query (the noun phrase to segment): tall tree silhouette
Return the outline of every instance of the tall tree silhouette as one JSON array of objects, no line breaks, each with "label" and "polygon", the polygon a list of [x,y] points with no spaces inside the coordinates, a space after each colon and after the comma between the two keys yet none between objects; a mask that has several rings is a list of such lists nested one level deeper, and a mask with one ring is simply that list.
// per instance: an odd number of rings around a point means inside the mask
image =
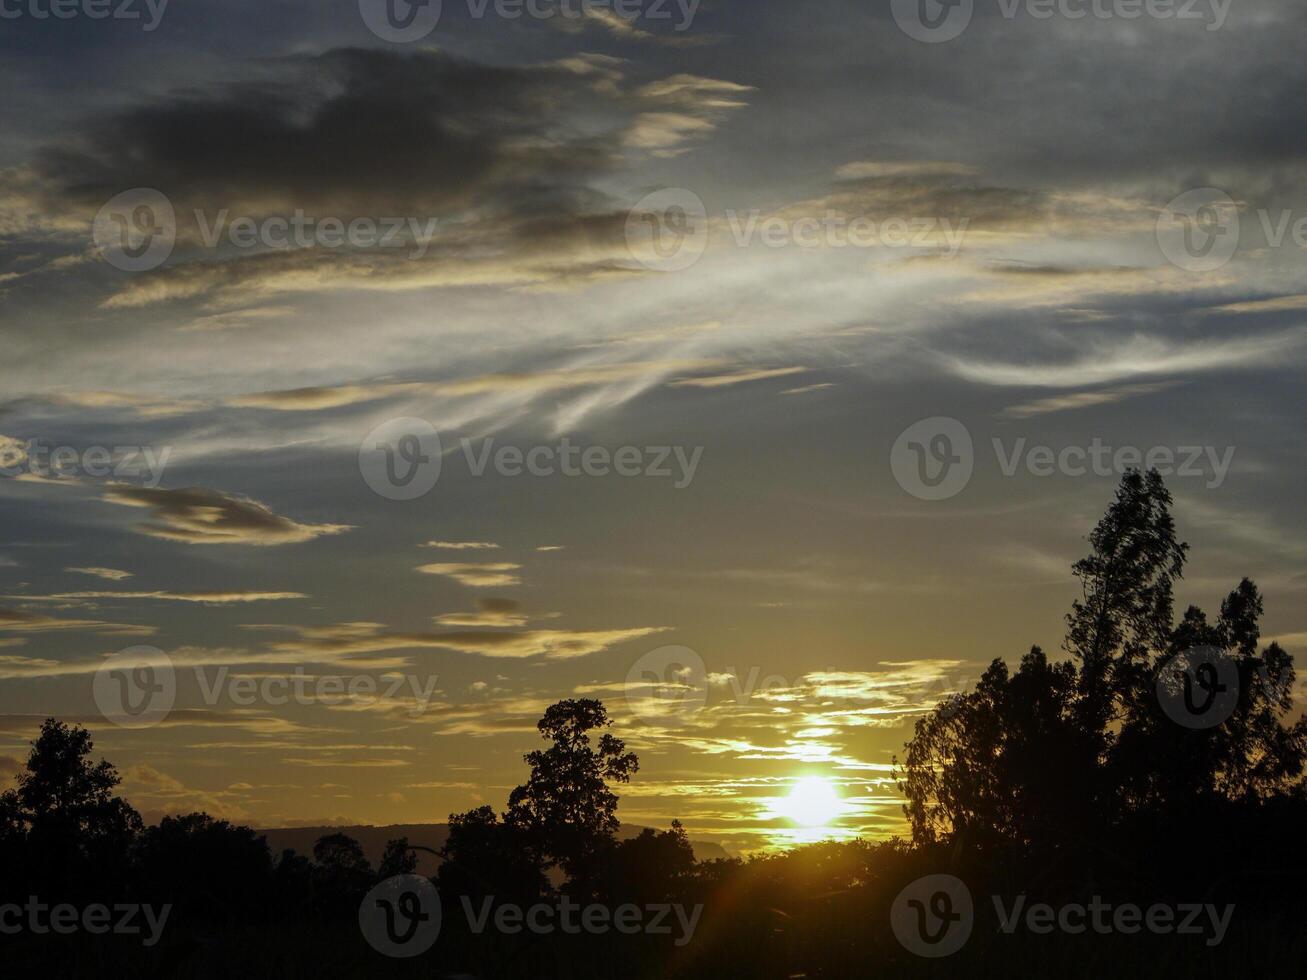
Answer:
[{"label": "tall tree silhouette", "polygon": [[1072,572],[1081,581],[1083,596],[1075,601],[1067,617],[1068,631],[1064,647],[1080,661],[1078,712],[1083,729],[1106,734],[1124,692],[1133,686],[1139,667],[1147,662],[1147,652],[1166,649],[1172,629],[1174,581],[1181,577],[1189,545],[1177,541],[1171,510],[1172,497],[1155,470],[1144,474],[1132,469],[1124,475],[1111,506],[1089,536],[1092,553],[1074,564]]},{"label": "tall tree silhouette", "polygon": [[543,737],[554,742],[549,749],[533,751],[524,757],[532,769],[527,783],[511,791],[505,821],[523,834],[549,863],[559,865],[574,882],[593,872],[597,857],[612,844],[619,825],[615,813],[618,800],[608,782],[628,782],[639,766],[637,755],[626,752],[624,742],[610,733],[601,733],[597,746],[592,744],[590,734],[611,725],[602,702],[593,699],[563,700],[549,707],[537,727]]}]

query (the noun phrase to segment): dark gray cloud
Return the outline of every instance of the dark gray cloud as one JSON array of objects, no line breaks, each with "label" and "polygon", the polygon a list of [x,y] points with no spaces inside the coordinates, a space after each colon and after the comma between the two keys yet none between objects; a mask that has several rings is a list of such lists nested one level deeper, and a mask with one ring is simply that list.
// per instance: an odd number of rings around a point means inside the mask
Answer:
[{"label": "dark gray cloud", "polygon": [[595,101],[590,74],[557,66],[495,67],[461,60],[436,51],[406,52],[357,48],[295,57],[255,66],[250,79],[131,107],[96,121],[77,139],[41,151],[36,169],[53,193],[96,207],[121,190],[143,185],[164,191],[178,207],[227,208],[255,215],[297,207],[345,216],[445,212],[475,203],[504,203],[507,199],[528,212],[547,213],[582,195],[586,178],[612,167],[615,144],[611,136],[587,134],[568,124],[572,113]]}]

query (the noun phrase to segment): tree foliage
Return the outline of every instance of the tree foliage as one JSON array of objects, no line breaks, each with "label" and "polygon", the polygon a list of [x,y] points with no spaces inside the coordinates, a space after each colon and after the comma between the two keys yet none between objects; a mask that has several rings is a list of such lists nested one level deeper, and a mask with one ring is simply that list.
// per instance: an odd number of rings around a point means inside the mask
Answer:
[{"label": "tree foliage", "polygon": [[[1123,477],[1114,502],[1089,537],[1090,554],[1072,567],[1083,588],[1068,615],[1065,645],[1074,660],[1054,665],[1035,647],[1011,675],[1004,661],[994,660],[974,690],[943,703],[918,722],[899,774],[914,841],[924,845],[942,839],[974,845],[1053,849],[1076,846],[1145,817],[1156,822],[1200,807],[1237,802],[1264,802],[1296,791],[1307,759],[1307,720],[1291,724],[1293,661],[1277,644],[1258,650],[1263,602],[1254,584],[1245,578],[1224,602],[1214,624],[1200,609],[1191,606],[1177,624],[1173,620],[1173,586],[1181,577],[1189,546],[1177,540],[1169,495],[1157,473],[1130,472]],[[1237,669],[1238,699],[1229,717],[1216,727],[1200,730],[1179,725],[1165,715],[1156,689],[1174,657],[1194,648],[1210,648],[1230,658]]]}]

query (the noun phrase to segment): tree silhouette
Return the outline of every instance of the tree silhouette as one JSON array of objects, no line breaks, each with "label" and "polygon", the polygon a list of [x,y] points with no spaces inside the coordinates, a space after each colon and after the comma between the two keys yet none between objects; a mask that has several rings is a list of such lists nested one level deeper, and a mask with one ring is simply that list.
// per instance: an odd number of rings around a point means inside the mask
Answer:
[{"label": "tree silhouette", "polygon": [[1076,829],[1092,819],[1086,773],[1093,770],[1094,744],[1076,725],[1074,711],[1077,677],[1070,663],[1052,664],[1037,646],[1026,655],[1014,675],[1002,660],[994,660],[972,692],[954,696],[917,723],[913,740],[909,743],[900,787],[907,799],[905,810],[915,841],[931,844],[943,833],[979,848],[1008,844],[1043,846],[1076,834]]},{"label": "tree silhouette", "polygon": [[438,871],[438,881],[442,894],[449,896],[467,896],[477,900],[489,896],[497,896],[504,900],[527,904],[549,889],[541,862],[530,843],[514,825],[501,821],[491,806],[483,806],[461,814],[450,814],[449,835],[441,850],[442,864]]},{"label": "tree silhouette", "polygon": [[635,837],[617,843],[610,851],[602,872],[602,889],[608,899],[615,903],[630,901],[641,903],[664,901],[681,895],[693,877],[695,862],[694,851],[680,821],[673,821],[670,831],[660,832],[646,827]]},{"label": "tree silhouette", "polygon": [[[1171,496],[1156,473],[1129,472],[1123,477],[1116,498],[1090,536],[1091,554],[1072,566],[1084,589],[1069,615],[1065,646],[1076,660],[1052,665],[1037,647],[1024,657],[1015,675],[996,659],[973,691],[950,699],[917,723],[900,774],[913,840],[922,846],[944,839],[982,849],[1013,845],[1028,849],[1059,849],[1094,842],[1141,817],[1160,824],[1171,814],[1196,815],[1200,808],[1283,797],[1297,787],[1307,759],[1307,720],[1285,725],[1292,710],[1293,660],[1276,644],[1257,652],[1262,601],[1253,583],[1245,579],[1223,603],[1218,621],[1210,625],[1203,611],[1190,606],[1179,624],[1173,623],[1173,585],[1181,576],[1188,546],[1177,541],[1170,510]],[[1228,656],[1237,670],[1237,705],[1219,725],[1202,730],[1182,726],[1166,716],[1157,690],[1176,655],[1200,648]]]},{"label": "tree silhouette", "polygon": [[1083,729],[1105,735],[1125,692],[1133,688],[1148,651],[1166,648],[1172,626],[1174,581],[1181,577],[1189,545],[1177,541],[1170,509],[1173,499],[1155,470],[1145,474],[1132,469],[1123,476],[1115,500],[1089,536],[1092,553],[1074,564],[1072,572],[1081,581],[1083,597],[1075,601],[1067,617],[1068,631],[1064,647],[1080,661],[1078,712]]},{"label": "tree silhouette", "polygon": [[607,784],[611,781],[626,783],[639,768],[637,755],[625,752],[624,741],[604,731],[596,747],[591,744],[590,733],[611,725],[603,704],[596,699],[564,700],[548,708],[537,727],[542,736],[554,743],[549,749],[533,751],[524,757],[532,769],[527,783],[512,790],[505,819],[548,863],[560,866],[574,882],[593,873],[596,860],[612,844],[619,825],[615,813],[618,800]]},{"label": "tree silhouette", "polygon": [[[116,768],[107,761],[90,762],[94,744],[86,729],[47,718],[34,742],[24,769],[18,773],[16,787],[0,795],[0,831],[19,856],[29,875],[38,872],[47,886],[65,891],[94,881],[118,880],[123,875],[132,844],[143,827],[139,814],[113,792],[121,782]],[[97,870],[94,879],[85,872],[92,866]]]},{"label": "tree silhouette", "polygon": [[155,896],[164,896],[184,914],[209,920],[239,917],[254,908],[266,907],[265,899],[272,872],[272,863],[265,840],[248,827],[236,826],[199,812],[181,816],[164,816],[158,825],[144,829],[137,850],[138,876],[145,893]]},{"label": "tree silhouette", "polygon": [[411,874],[415,871],[417,864],[417,855],[409,847],[407,836],[388,841],[378,867],[377,877],[382,880],[399,875]]},{"label": "tree silhouette", "polygon": [[[1120,732],[1113,745],[1106,771],[1120,789],[1120,808],[1126,813],[1171,814],[1220,801],[1262,802],[1289,792],[1302,775],[1307,757],[1307,719],[1287,726],[1293,707],[1292,689],[1296,677],[1292,659],[1277,643],[1258,651],[1263,601],[1255,585],[1246,578],[1223,602],[1217,622],[1210,624],[1203,610],[1190,606],[1165,647],[1141,673],[1124,710]],[[1210,729],[1188,730],[1165,716],[1154,693],[1173,657],[1192,649],[1207,649],[1233,665],[1237,699],[1226,722]]]}]

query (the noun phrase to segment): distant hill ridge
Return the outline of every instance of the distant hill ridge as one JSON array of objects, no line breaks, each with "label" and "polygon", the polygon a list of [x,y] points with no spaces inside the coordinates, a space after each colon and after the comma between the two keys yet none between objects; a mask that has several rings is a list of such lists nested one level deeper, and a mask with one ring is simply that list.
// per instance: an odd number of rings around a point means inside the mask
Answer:
[{"label": "distant hill ridge", "polygon": [[[342,833],[358,841],[370,863],[375,867],[380,863],[387,841],[405,836],[409,843],[439,850],[449,835],[448,824],[405,824],[385,826],[351,825],[257,829],[256,833],[265,837],[274,857],[279,857],[283,850],[290,849],[307,856],[312,856],[314,845],[318,839],[329,834]],[[719,843],[691,839],[696,860],[706,861],[731,857]],[[433,875],[441,862],[433,855],[418,850],[418,874]],[[646,827],[623,824],[618,834],[619,839],[636,838]]]}]

